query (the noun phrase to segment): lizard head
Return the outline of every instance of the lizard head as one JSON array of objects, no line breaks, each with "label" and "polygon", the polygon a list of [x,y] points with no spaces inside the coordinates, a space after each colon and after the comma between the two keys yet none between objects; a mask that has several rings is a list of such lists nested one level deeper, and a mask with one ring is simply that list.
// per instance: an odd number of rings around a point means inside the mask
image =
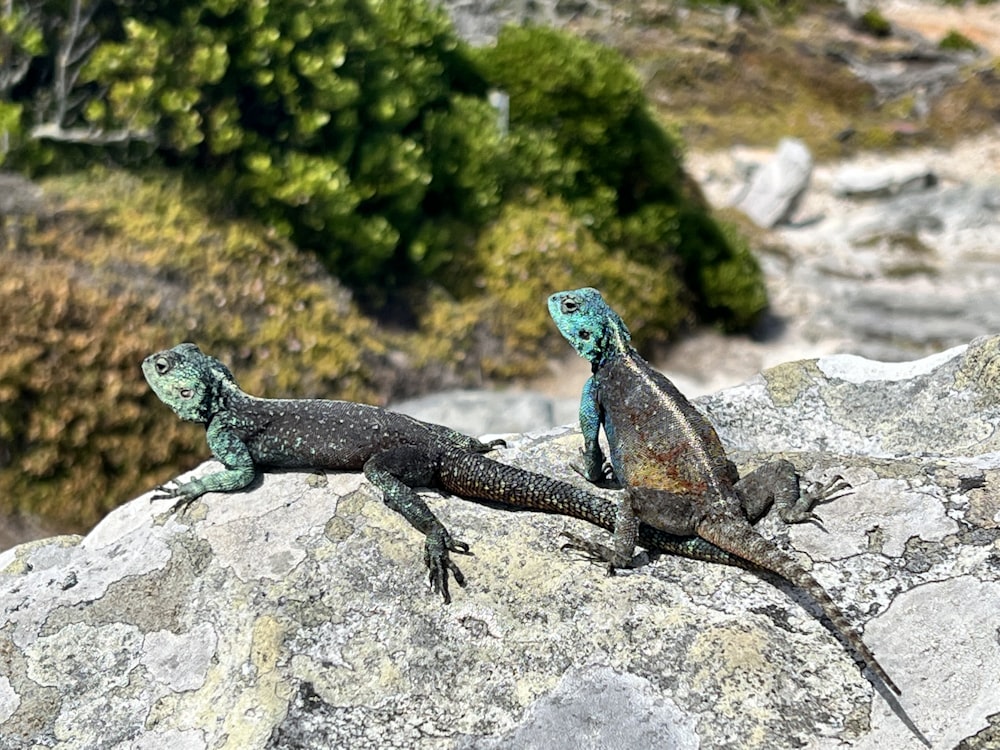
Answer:
[{"label": "lizard head", "polygon": [[598,290],[591,288],[582,288],[577,290],[558,292],[548,298],[548,309],[559,330],[580,355],[596,366],[614,353],[622,353],[627,349],[630,336],[628,329],[617,313],[608,306]]},{"label": "lizard head", "polygon": [[145,358],[142,364],[143,375],[154,393],[183,420],[207,424],[218,410],[226,391],[236,386],[235,379],[229,369],[220,361],[201,352],[194,343],[182,343],[170,349],[158,352]]}]

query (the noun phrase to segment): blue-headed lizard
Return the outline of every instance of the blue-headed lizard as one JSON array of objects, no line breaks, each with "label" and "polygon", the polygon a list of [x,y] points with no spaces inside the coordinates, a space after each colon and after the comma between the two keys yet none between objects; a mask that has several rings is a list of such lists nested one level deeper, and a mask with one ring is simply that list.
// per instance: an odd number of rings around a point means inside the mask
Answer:
[{"label": "blue-headed lizard", "polygon": [[[814,521],[813,506],[846,486],[841,480],[815,494],[800,493],[798,478],[788,461],[773,462],[742,479],[726,454],[714,428],[665,376],[653,369],[631,346],[628,328],[595,288],[554,293],[548,300],[549,311],[561,333],[592,366],[592,376],[585,382],[580,408],[580,421],[584,439],[584,476],[594,483],[614,482],[625,486],[615,516],[612,548],[570,536],[572,546],[610,564],[609,569],[629,567],[636,544],[642,543],[636,531],[647,526],[677,537],[702,539],[750,567],[775,573],[811,594],[836,630],[884,684],[898,694],[899,689],[825,590],[795,559],[755,531],[752,525],[773,500],[785,522]],[[598,437],[603,426],[610,450],[610,468],[606,464]]]}]

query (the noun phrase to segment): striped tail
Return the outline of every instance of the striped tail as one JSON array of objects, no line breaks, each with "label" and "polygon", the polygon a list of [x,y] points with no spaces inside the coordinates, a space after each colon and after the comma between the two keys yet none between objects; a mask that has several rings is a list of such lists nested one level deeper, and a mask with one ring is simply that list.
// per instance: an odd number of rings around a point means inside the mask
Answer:
[{"label": "striped tail", "polygon": [[703,523],[698,529],[698,534],[720,548],[745,559],[757,566],[780,576],[809,593],[818,604],[837,632],[858,655],[866,666],[874,672],[885,685],[898,695],[902,692],[882,667],[839,607],[815,578],[790,556],[754,531],[746,522],[727,520],[716,523]]}]

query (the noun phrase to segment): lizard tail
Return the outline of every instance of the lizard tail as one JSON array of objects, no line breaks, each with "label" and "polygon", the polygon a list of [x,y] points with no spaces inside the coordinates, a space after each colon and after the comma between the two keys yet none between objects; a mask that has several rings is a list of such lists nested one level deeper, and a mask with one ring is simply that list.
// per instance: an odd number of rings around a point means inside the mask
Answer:
[{"label": "lizard tail", "polygon": [[[440,464],[438,479],[443,489],[463,497],[503,503],[509,506],[575,517],[614,532],[617,512],[614,503],[568,483],[499,462],[477,453],[454,451],[446,454]],[[771,570],[746,560],[701,538],[692,536],[684,537],[672,535],[644,523],[640,525],[638,543],[646,548],[701,561],[738,566],[757,572]]]},{"label": "lizard tail", "polygon": [[840,608],[814,577],[789,555],[758,534],[749,525],[724,521],[720,523],[702,524],[698,529],[698,535],[729,553],[743,558],[754,565],[784,578],[805,591],[816,601],[837,632],[857,654],[866,667],[872,670],[885,685],[898,695],[902,692],[877,660]]},{"label": "lizard tail", "polygon": [[609,530],[614,529],[616,511],[612,503],[575,486],[558,480],[499,462],[480,454],[463,451],[454,451],[447,454],[441,462],[438,478],[442,488],[454,494],[469,498],[498,502],[517,507],[565,515],[585,520]]}]

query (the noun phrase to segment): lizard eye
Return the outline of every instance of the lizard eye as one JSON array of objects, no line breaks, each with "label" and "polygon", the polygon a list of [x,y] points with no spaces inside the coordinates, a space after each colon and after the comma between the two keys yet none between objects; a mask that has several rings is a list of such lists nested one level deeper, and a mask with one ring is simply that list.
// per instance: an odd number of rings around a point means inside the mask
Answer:
[{"label": "lizard eye", "polygon": [[561,309],[564,314],[568,314],[573,313],[579,310],[579,304],[575,300],[571,299],[563,299],[561,305]]},{"label": "lizard eye", "polygon": [[170,363],[166,357],[161,356],[155,360],[154,365],[157,374],[162,375],[166,374],[171,368]]},{"label": "lizard eye", "polygon": [[578,331],[577,337],[582,340],[586,341],[590,340],[591,336],[590,332],[584,329]]},{"label": "lizard eye", "polygon": [[184,388],[179,391],[179,395],[184,399],[189,399],[193,397],[194,391],[188,388]]}]

